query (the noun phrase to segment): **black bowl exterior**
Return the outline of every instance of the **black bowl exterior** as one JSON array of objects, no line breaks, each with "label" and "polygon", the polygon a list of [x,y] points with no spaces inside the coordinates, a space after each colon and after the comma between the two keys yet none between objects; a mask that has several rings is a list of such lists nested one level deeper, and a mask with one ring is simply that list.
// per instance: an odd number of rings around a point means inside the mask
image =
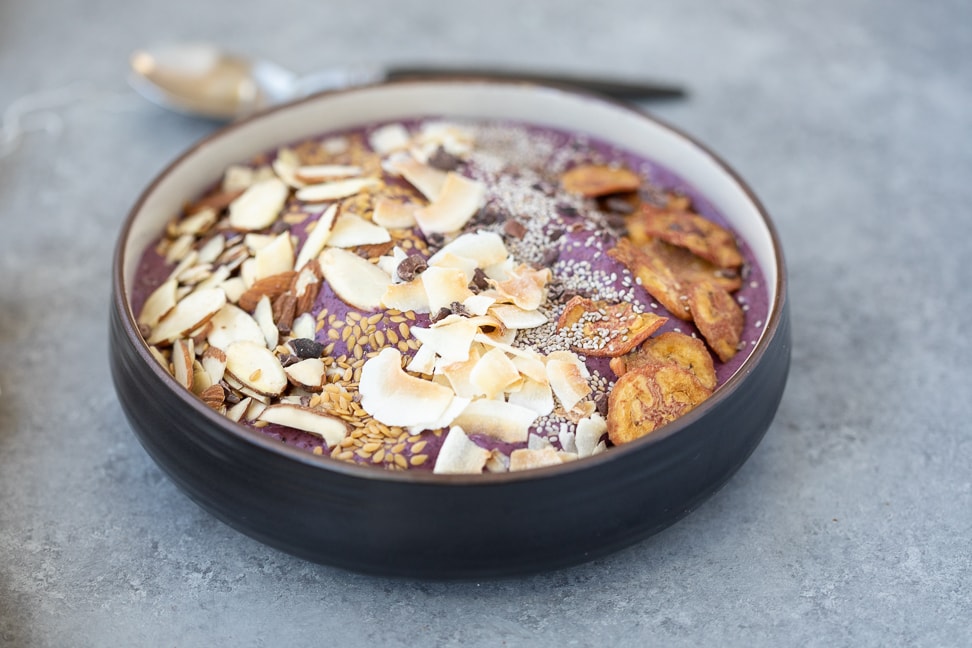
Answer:
[{"label": "black bowl exterior", "polygon": [[230,526],[268,545],[312,561],[368,573],[430,578],[476,578],[528,573],[579,563],[608,553],[653,534],[682,517],[718,490],[748,458],[771,423],[784,390],[790,357],[789,317],[784,293],[779,295],[774,326],[750,362],[747,374],[736,376],[705,405],[705,412],[658,431],[656,439],[647,438],[576,463],[529,473],[457,477],[392,473],[311,456],[224,420],[188,395],[170,388],[131,325],[123,297],[116,293],[111,316],[111,370],[123,408],[145,450],[194,501]]}]

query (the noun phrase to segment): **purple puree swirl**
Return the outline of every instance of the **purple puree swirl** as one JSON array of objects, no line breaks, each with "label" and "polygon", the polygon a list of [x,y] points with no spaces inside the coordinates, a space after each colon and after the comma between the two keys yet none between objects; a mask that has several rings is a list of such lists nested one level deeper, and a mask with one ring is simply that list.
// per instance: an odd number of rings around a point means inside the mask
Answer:
[{"label": "purple puree swirl", "polygon": [[[555,323],[569,295],[578,294],[611,302],[626,302],[670,318],[657,333],[674,330],[701,337],[694,325],[673,317],[634,280],[629,270],[606,253],[618,241],[617,216],[601,203],[564,192],[559,185],[559,175],[578,163],[621,165],[643,176],[642,200],[660,201],[665,194],[674,193],[689,197],[694,211],[730,230],[725,218],[696,189],[675,174],[646,158],[582,135],[528,125],[504,122],[456,122],[474,135],[474,145],[455,170],[486,185],[485,207],[462,231],[489,230],[500,234],[516,262],[550,267],[555,277],[542,310],[550,319],[547,324],[520,332],[516,342],[544,352],[567,348],[557,334]],[[746,313],[740,352],[726,363],[714,358],[718,385],[722,385],[743,363],[757,342],[767,315],[768,293],[764,277],[746,241],[736,238],[744,260],[742,287],[733,294]],[[138,266],[131,296],[134,313],[138,313],[148,295],[170,275],[172,268],[152,245],[145,251]],[[326,454],[332,452],[318,436],[270,424],[260,430],[291,445]],[[406,461],[412,458],[416,441],[426,441],[421,451],[431,459],[416,469],[431,469],[444,436],[441,430],[418,434],[401,453]],[[324,309],[328,315],[344,318],[355,309],[342,302],[324,282],[312,311],[315,317]],[[594,378],[595,392],[606,393],[616,379],[607,358],[586,357],[586,365]],[[561,417],[540,417],[530,431],[558,445],[557,433],[565,422]],[[526,444],[507,444],[484,435],[472,434],[469,438],[482,447],[507,453]],[[367,139],[368,135],[384,124],[372,124],[358,129],[321,135],[316,141],[337,137]],[[341,340],[328,339],[326,327],[318,331],[317,341],[335,344],[332,357],[350,352]],[[411,132],[436,119],[428,118],[402,122]],[[306,224],[293,226],[291,232],[303,243]],[[428,315],[419,315],[410,324],[428,327]],[[428,241],[430,254],[443,242]],[[511,220],[523,225],[523,229],[510,229]],[[387,322],[381,322],[377,330],[388,329]],[[362,463],[373,463],[366,459],[353,459]],[[261,159],[272,159],[274,151]]]}]

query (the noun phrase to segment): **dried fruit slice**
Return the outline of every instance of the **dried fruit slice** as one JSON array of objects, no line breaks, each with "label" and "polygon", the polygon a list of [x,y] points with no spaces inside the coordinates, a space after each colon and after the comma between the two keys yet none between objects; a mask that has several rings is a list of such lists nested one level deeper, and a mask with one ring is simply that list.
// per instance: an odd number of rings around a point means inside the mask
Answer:
[{"label": "dried fruit slice", "polygon": [[328,415],[318,410],[294,404],[274,404],[265,408],[258,417],[259,420],[300,430],[313,434],[322,438],[330,449],[336,446],[347,436],[348,430],[346,424],[339,419]]},{"label": "dried fruit slice", "polygon": [[657,208],[645,203],[635,219],[640,220],[646,234],[657,237],[669,243],[682,247],[722,268],[733,268],[741,266],[744,260],[731,232],[698,214],[692,212]]},{"label": "dried fruit slice", "polygon": [[225,350],[226,356],[226,372],[246,387],[260,394],[273,396],[281,394],[288,384],[287,376],[279,360],[266,346],[247,340],[242,340],[233,343]]},{"label": "dried fruit slice", "polygon": [[696,326],[710,347],[723,362],[729,361],[738,351],[744,326],[744,313],[731,295],[724,290],[710,283],[702,283],[694,286],[689,296],[689,306]]},{"label": "dried fruit slice", "polygon": [[614,304],[602,301],[593,301],[585,297],[575,296],[567,303],[557,325],[567,338],[573,350],[590,356],[601,357],[616,357],[627,353],[639,345],[666,322],[668,318],[651,313],[637,313],[632,304],[626,302]]},{"label": "dried fruit slice", "polygon": [[378,310],[382,305],[382,298],[391,284],[391,277],[375,265],[353,253],[339,248],[326,248],[319,258],[322,275],[337,296],[344,302],[362,310],[371,311]]},{"label": "dried fruit slice", "polygon": [[687,413],[708,397],[712,391],[703,386],[692,372],[673,363],[650,363],[624,374],[615,384],[610,394],[607,421],[609,439],[616,445],[626,443],[646,435],[663,425]]},{"label": "dried fruit slice", "polygon": [[577,166],[564,173],[561,177],[561,185],[568,192],[577,194],[590,198],[616,193],[636,191],[641,186],[641,179],[638,174],[626,168],[613,166],[589,164]]},{"label": "dried fruit slice", "polygon": [[243,231],[261,230],[269,226],[276,221],[282,209],[289,194],[289,187],[281,180],[275,177],[255,183],[248,188],[237,198],[229,204],[229,223],[233,228]]},{"label": "dried fruit slice", "polygon": [[152,331],[146,342],[151,345],[170,344],[176,339],[184,336],[197,329],[211,319],[223,306],[226,302],[226,296],[222,289],[214,288],[198,291],[190,294],[177,303],[160,321],[158,325]]},{"label": "dried fruit slice", "polygon": [[611,360],[610,367],[618,377],[647,364],[662,362],[673,362],[693,373],[707,389],[714,389],[718,383],[711,354],[700,339],[679,332],[668,331],[648,340],[638,349],[628,354]]},{"label": "dried fruit slice", "polygon": [[690,320],[691,316],[687,303],[688,297],[684,288],[662,258],[648,255],[626,237],[620,237],[616,246],[608,251],[609,255],[627,267],[641,286],[673,315],[684,320]]}]

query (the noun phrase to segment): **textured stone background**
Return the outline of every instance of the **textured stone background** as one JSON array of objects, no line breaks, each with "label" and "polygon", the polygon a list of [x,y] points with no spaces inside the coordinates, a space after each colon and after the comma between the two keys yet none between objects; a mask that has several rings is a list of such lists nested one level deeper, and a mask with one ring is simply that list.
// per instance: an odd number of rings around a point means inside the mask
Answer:
[{"label": "textured stone background", "polygon": [[[972,415],[969,335],[972,221],[972,6],[964,0],[929,2],[731,0],[727,2],[619,0],[530,3],[512,0],[405,3],[290,0],[275,2],[4,0],[0,13],[0,238],[0,646],[218,645],[555,646],[696,645],[957,646],[972,644]],[[680,524],[646,541],[595,563],[529,578],[477,583],[436,583],[384,580],[307,564],[264,547],[215,521],[176,490],[136,443],[116,400],[105,361],[110,257],[118,227],[139,192],[162,167],[214,125],[163,112],[132,94],[124,83],[128,52],[149,42],[206,38],[258,54],[305,73],[330,63],[397,59],[563,66],[581,71],[648,75],[685,82],[693,93],[688,101],[651,107],[659,116],[704,140],[748,180],[776,220],[788,257],[795,338],[791,376],[777,419],[759,449],[726,488]],[[30,106],[41,109],[25,119],[23,138],[9,141],[15,111]]]}]

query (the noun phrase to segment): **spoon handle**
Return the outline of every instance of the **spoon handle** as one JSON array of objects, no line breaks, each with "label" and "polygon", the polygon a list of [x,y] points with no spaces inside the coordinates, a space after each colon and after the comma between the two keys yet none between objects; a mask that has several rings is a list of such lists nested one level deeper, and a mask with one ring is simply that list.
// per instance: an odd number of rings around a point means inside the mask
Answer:
[{"label": "spoon handle", "polygon": [[685,97],[687,93],[684,88],[666,83],[590,77],[567,74],[536,71],[525,71],[501,68],[482,68],[418,66],[396,66],[385,68],[384,73],[386,80],[464,78],[473,77],[511,81],[572,86],[616,98],[632,100],[657,99],[676,99]]}]

